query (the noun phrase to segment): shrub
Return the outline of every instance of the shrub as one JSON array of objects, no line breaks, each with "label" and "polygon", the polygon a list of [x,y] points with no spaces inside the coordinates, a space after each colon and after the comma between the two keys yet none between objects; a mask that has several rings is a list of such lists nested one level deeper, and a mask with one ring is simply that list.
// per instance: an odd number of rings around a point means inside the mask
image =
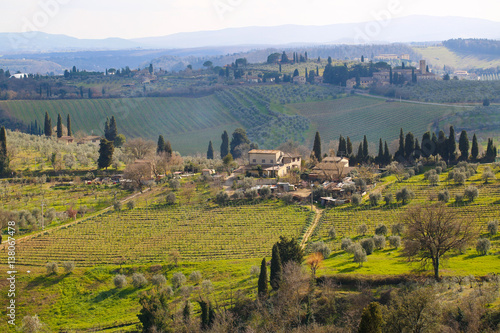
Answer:
[{"label": "shrub", "polygon": [[381,201],[382,199],[382,195],[379,193],[371,193],[369,196],[370,204],[373,206],[377,206],[380,200]]},{"label": "shrub", "polygon": [[443,190],[438,193],[438,200],[442,202],[447,203],[450,199],[450,194],[448,190]]},{"label": "shrub", "polygon": [[63,267],[66,273],[69,273],[73,271],[75,267],[75,262],[73,261],[67,261],[62,263],[62,267]]},{"label": "shrub", "polygon": [[367,238],[362,240],[361,239],[360,245],[362,246],[366,253],[368,255],[372,254],[375,246],[373,238]]},{"label": "shrub", "polygon": [[473,201],[478,197],[479,193],[477,187],[473,186],[468,186],[464,191],[464,196],[468,198],[468,200],[472,202]]},{"label": "shrub", "polygon": [[377,249],[381,249],[385,248],[386,244],[386,241],[385,236],[381,235],[375,235],[373,238],[374,244]]},{"label": "shrub", "polygon": [[330,248],[323,242],[321,241],[317,242],[316,242],[311,245],[311,252],[314,253],[320,253],[324,256],[322,257],[326,259],[330,256],[331,252]]},{"label": "shrub", "polygon": [[292,204],[293,202],[293,195],[289,193],[288,193],[286,194],[285,194],[281,197],[283,201],[287,204]]},{"label": "shrub", "polygon": [[488,222],[487,227],[488,231],[492,237],[498,233],[499,221],[497,220],[493,220]]},{"label": "shrub", "polygon": [[439,182],[439,175],[435,174],[431,175],[430,175],[428,179],[430,184],[433,186],[437,186],[437,185]]},{"label": "shrub", "polygon": [[454,182],[457,184],[462,185],[464,184],[467,178],[466,174],[463,172],[454,172],[453,177]]},{"label": "shrub", "polygon": [[180,188],[180,181],[177,179],[173,179],[169,180],[169,186],[174,190],[176,190]]},{"label": "shrub", "polygon": [[201,281],[202,277],[202,275],[200,271],[194,271],[190,274],[189,279],[192,283],[197,284]]},{"label": "shrub", "polygon": [[404,224],[400,223],[397,223],[392,225],[391,230],[392,235],[398,235],[400,236],[404,231]]},{"label": "shrub", "polygon": [[260,267],[255,265],[251,267],[250,272],[251,276],[256,277],[259,275],[260,271]]},{"label": "shrub", "polygon": [[147,280],[142,273],[134,273],[132,277],[132,285],[136,288],[140,288],[146,285],[147,284]]},{"label": "shrub", "polygon": [[359,268],[360,267],[364,264],[362,263],[367,261],[367,254],[363,248],[356,248],[353,253],[354,255],[353,260],[354,262],[359,264]]},{"label": "shrub", "polygon": [[389,205],[393,203],[394,202],[394,198],[392,194],[393,193],[389,193],[384,196],[384,200],[387,206],[388,205]]},{"label": "shrub", "polygon": [[341,241],[341,250],[346,251],[347,253],[347,251],[352,244],[353,246],[353,243],[351,239],[349,238],[343,238]]},{"label": "shrub", "polygon": [[176,200],[176,196],[175,193],[171,192],[166,195],[166,204],[171,205],[175,204]]},{"label": "shrub", "polygon": [[389,242],[390,246],[391,246],[397,249],[398,248],[401,246],[401,237],[399,236],[391,236],[388,238]]},{"label": "shrub", "polygon": [[335,227],[332,226],[329,230],[328,232],[329,236],[331,239],[335,239],[336,237],[336,232]]},{"label": "shrub", "polygon": [[121,201],[116,201],[113,203],[113,207],[115,211],[121,211],[123,206],[123,205]]},{"label": "shrub", "polygon": [[160,294],[163,294],[167,296],[168,297],[170,297],[174,295],[174,292],[172,287],[171,286],[167,286],[165,287],[160,290]]},{"label": "shrub", "polygon": [[129,200],[126,205],[127,205],[127,208],[131,210],[134,209],[136,204],[134,200]]},{"label": "shrub", "polygon": [[[201,288],[204,293],[209,294],[214,290],[214,288],[212,282],[209,280],[203,280],[201,284]],[[259,270],[260,272],[260,267]]]},{"label": "shrub", "polygon": [[351,201],[353,206],[359,206],[362,200],[361,196],[358,194],[354,194],[353,196],[352,194]]},{"label": "shrub", "polygon": [[268,187],[263,187],[258,190],[258,193],[261,197],[265,198],[269,197],[271,193],[271,189]]},{"label": "shrub", "polygon": [[363,237],[368,231],[368,228],[366,224],[363,224],[359,226],[357,230],[359,235],[360,233]]},{"label": "shrub", "polygon": [[362,250],[364,251],[360,244],[358,243],[351,243],[351,245],[347,248],[346,252],[352,254],[353,254],[358,250]]},{"label": "shrub", "polygon": [[174,289],[178,289],[180,287],[186,282],[186,278],[184,274],[181,272],[176,272],[178,273],[174,273],[171,279],[171,282]]},{"label": "shrub", "polygon": [[396,200],[398,201],[402,201],[403,206],[407,201],[408,201],[414,198],[414,192],[406,187],[404,187],[396,193]]},{"label": "shrub", "polygon": [[244,198],[244,194],[243,190],[237,190],[233,193],[232,198],[236,200],[240,200]]},{"label": "shrub", "polygon": [[229,200],[229,195],[224,191],[219,191],[216,195],[216,196],[215,200],[217,204],[222,205],[226,204]]},{"label": "shrub", "polygon": [[442,174],[443,168],[439,166],[438,165],[435,169],[435,170],[438,175],[441,174]]},{"label": "shrub", "polygon": [[437,171],[433,169],[429,170],[424,173],[424,178],[425,180],[429,180],[429,177],[433,175],[436,175],[437,173]]},{"label": "shrub", "polygon": [[116,275],[113,280],[113,282],[116,288],[120,289],[126,286],[127,285],[127,281],[125,276],[123,275]]},{"label": "shrub", "polygon": [[487,182],[491,179],[495,179],[495,174],[489,169],[490,170],[485,170],[482,175],[482,179],[483,179],[485,183],[489,183]]},{"label": "shrub", "polygon": [[439,168],[440,166],[442,170],[446,170],[447,168],[447,163],[444,161],[442,160],[438,162],[437,165]]},{"label": "shrub", "polygon": [[37,315],[36,314],[33,316],[25,315],[22,320],[21,332],[31,333],[42,332],[44,326]]},{"label": "shrub", "polygon": [[46,264],[46,268],[47,274],[57,274],[58,270],[58,264],[55,262],[49,262]]},{"label": "shrub", "polygon": [[243,193],[245,193],[245,197],[252,200],[258,197],[258,193],[256,189],[248,189]]},{"label": "shrub", "polygon": [[491,246],[490,240],[489,240],[486,238],[479,238],[476,244],[476,248],[477,252],[481,255],[486,255],[488,252]]},{"label": "shrub", "polygon": [[167,281],[164,275],[160,274],[155,274],[151,279],[151,283],[155,286],[159,287],[165,285]]},{"label": "shrub", "polygon": [[383,224],[379,224],[375,229],[375,234],[378,235],[387,235],[388,231],[388,228]]},{"label": "shrub", "polygon": [[463,202],[464,196],[461,194],[456,194],[455,197],[455,201],[456,203],[460,203]]}]

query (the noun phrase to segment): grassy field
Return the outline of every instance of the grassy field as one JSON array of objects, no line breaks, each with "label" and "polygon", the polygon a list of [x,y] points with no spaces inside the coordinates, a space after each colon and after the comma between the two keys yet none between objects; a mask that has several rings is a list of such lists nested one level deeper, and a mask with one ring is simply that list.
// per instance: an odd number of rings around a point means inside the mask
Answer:
[{"label": "grassy field", "polygon": [[[401,126],[405,132],[410,131],[418,137],[431,128],[432,122],[437,118],[450,113],[460,112],[464,110],[454,107],[395,102],[390,102],[380,99],[358,96],[348,96],[350,97],[333,100],[313,103],[299,103],[287,106],[288,108],[310,119],[313,127],[320,132],[323,143],[327,143],[331,140],[338,140],[340,134],[350,137],[352,141],[362,141],[365,134],[371,143],[378,143],[379,137],[390,142],[398,138]],[[311,141],[315,132],[311,131]]]},{"label": "grassy field", "polygon": [[488,68],[500,66],[500,61],[497,57],[491,56],[481,56],[462,54],[456,53],[443,46],[431,46],[427,47],[418,47],[413,49],[419,53],[432,64],[432,66],[441,70],[443,69],[443,66],[452,67],[456,70],[462,70],[472,68]]},{"label": "grassy field", "polygon": [[199,98],[181,98],[175,97],[157,98],[107,99],[83,100],[30,101],[0,101],[0,108],[5,110],[11,115],[27,123],[37,120],[39,124],[43,124],[44,115],[46,110],[55,125],[58,112],[65,119],[67,113],[71,115],[74,133],[80,130],[90,133],[102,134],[106,117],[115,116],[118,124],[118,131],[128,137],[141,137],[156,140],[161,133],[166,139],[171,141],[173,149],[186,154],[193,154],[200,151],[205,151],[209,140],[218,140],[224,130],[231,132],[241,125],[213,95]]}]

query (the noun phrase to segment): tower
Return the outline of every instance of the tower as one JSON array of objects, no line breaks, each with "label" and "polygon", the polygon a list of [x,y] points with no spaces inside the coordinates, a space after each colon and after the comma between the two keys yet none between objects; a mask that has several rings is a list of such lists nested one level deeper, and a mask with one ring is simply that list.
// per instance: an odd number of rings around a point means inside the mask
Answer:
[{"label": "tower", "polygon": [[420,60],[420,73],[422,74],[426,74],[426,61],[424,60]]}]

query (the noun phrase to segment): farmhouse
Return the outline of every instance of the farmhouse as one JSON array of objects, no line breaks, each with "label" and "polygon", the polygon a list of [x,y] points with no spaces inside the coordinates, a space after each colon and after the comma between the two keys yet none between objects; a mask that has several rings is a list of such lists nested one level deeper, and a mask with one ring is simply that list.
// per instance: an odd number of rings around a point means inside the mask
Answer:
[{"label": "farmhouse", "polygon": [[349,167],[349,159],[344,157],[325,157],[322,162],[317,164],[312,170],[311,174],[308,176],[312,179],[332,181],[340,180],[348,174],[353,168]]},{"label": "farmhouse", "polygon": [[77,142],[77,144],[86,144],[88,143],[98,145],[100,142],[101,137],[99,136],[86,136]]},{"label": "farmhouse", "polygon": [[241,171],[257,176],[268,176],[266,177],[284,176],[293,169],[300,170],[301,166],[301,156],[285,153],[279,150],[262,150],[254,149],[249,151],[248,155],[249,157],[249,164]]},{"label": "farmhouse", "polygon": [[[359,86],[363,88],[369,87],[374,81],[373,77],[360,77],[359,80]],[[346,87],[348,88],[352,88],[356,86],[356,78],[352,78],[346,81]]]},{"label": "farmhouse", "polygon": [[293,83],[300,84],[304,84],[306,83],[306,79],[305,76],[297,76],[293,77]]},{"label": "farmhouse", "polygon": [[74,142],[74,138],[70,136],[63,136],[57,139],[59,143],[60,142],[63,143],[67,145]]}]

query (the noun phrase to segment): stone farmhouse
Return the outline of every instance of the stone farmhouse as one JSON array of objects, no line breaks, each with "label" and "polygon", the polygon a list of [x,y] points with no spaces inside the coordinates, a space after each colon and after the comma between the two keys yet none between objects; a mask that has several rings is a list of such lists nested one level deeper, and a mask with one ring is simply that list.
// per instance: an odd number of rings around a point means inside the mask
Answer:
[{"label": "stone farmhouse", "polygon": [[242,169],[241,172],[249,173],[255,176],[261,176],[259,175],[270,177],[280,176],[280,177],[284,176],[294,169],[299,170],[301,169],[301,156],[285,153],[279,150],[264,150],[254,149],[249,151],[248,155],[249,159],[249,164]]}]

